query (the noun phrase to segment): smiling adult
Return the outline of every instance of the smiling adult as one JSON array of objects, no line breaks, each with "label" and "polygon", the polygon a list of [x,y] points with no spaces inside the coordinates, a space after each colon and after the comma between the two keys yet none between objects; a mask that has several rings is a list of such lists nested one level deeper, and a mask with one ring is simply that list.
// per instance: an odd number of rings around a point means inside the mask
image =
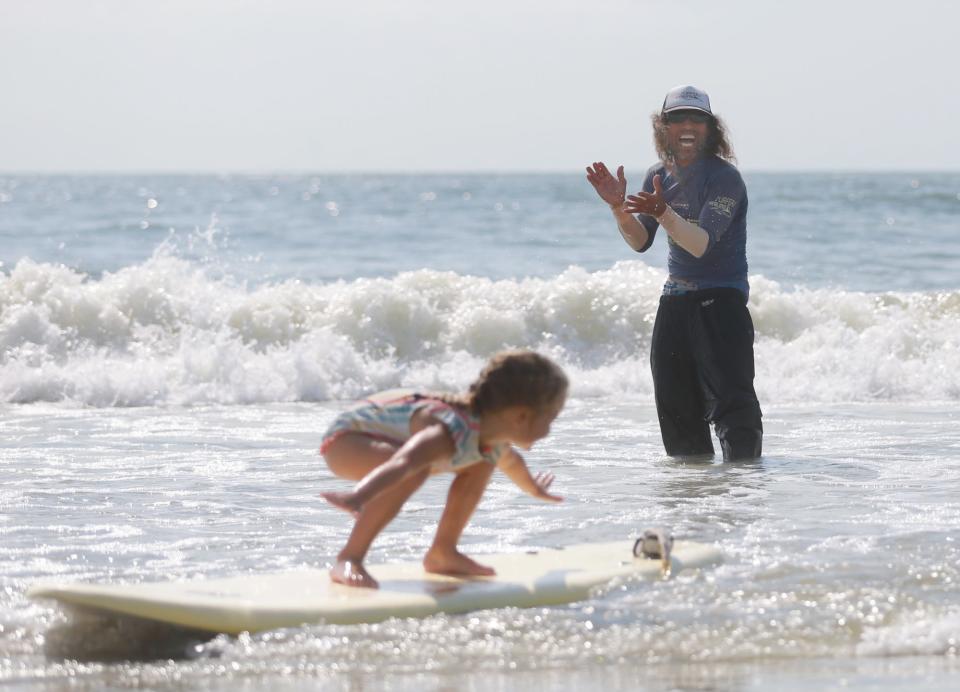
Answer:
[{"label": "smiling adult", "polygon": [[652,337],[651,364],[657,409],[664,447],[670,456],[712,455],[714,451],[710,430],[712,422],[726,461],[756,458],[762,453],[762,416],[754,387],[753,323],[746,304],[749,294],[746,253],[747,194],[722,122],[712,111],[707,93],[687,84],[669,90],[660,111],[652,115],[654,142],[660,160],[647,171],[640,193],[626,196],[627,183],[623,166],[619,166],[615,177],[601,161],[587,167],[587,179],[612,211],[625,242],[636,251],[645,252],[652,244],[661,225],[668,235],[668,277],[663,289]]}]

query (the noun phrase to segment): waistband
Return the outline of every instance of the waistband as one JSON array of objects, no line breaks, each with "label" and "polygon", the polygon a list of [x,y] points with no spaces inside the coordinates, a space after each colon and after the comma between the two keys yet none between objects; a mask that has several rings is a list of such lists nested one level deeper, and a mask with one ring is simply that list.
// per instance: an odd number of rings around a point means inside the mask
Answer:
[{"label": "waistband", "polygon": [[739,289],[730,287],[717,287],[690,291],[682,294],[672,295],[660,295],[660,304],[683,304],[697,302],[713,298],[736,298],[745,305],[748,299],[744,292]]}]

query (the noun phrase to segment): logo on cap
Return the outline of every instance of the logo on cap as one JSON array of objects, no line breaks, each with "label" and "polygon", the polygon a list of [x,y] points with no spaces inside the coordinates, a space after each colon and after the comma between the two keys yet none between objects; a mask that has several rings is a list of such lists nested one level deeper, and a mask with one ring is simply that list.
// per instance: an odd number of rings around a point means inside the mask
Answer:
[{"label": "logo on cap", "polygon": [[675,110],[687,109],[700,110],[709,114],[712,114],[709,97],[705,92],[691,85],[680,85],[670,90],[665,97],[661,112],[666,113]]}]

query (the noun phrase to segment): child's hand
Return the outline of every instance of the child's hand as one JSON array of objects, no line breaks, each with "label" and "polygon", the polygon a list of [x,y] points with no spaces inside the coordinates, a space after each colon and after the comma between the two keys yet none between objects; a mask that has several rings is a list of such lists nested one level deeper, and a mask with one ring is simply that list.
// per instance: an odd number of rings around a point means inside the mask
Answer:
[{"label": "child's hand", "polygon": [[549,472],[540,472],[535,476],[534,481],[536,490],[532,495],[537,498],[547,501],[560,502],[564,499],[557,495],[549,493],[548,491],[555,478],[553,473]]},{"label": "child's hand", "polygon": [[521,456],[510,447],[500,458],[497,463],[498,467],[508,476],[513,483],[525,493],[538,499],[554,502],[560,502],[563,498],[548,492],[554,480],[554,474],[549,472],[540,472],[536,476],[532,475]]}]

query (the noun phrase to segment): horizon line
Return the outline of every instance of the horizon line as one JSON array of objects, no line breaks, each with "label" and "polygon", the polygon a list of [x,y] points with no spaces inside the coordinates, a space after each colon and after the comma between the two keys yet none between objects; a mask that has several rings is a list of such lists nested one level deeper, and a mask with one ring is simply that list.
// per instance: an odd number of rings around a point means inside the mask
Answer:
[{"label": "horizon line", "polygon": [[[394,169],[347,169],[337,170],[279,169],[114,169],[94,170],[72,169],[38,169],[0,170],[0,176],[118,176],[122,175],[141,176],[315,176],[379,176],[500,175],[507,176],[584,174],[585,169],[413,169],[406,170]],[[903,173],[926,174],[939,173],[960,174],[960,167],[949,168],[939,167],[925,168],[921,167],[859,168],[849,167],[827,168],[738,168],[742,173],[753,174],[890,174]],[[641,169],[646,170],[650,166],[645,166]]]}]

